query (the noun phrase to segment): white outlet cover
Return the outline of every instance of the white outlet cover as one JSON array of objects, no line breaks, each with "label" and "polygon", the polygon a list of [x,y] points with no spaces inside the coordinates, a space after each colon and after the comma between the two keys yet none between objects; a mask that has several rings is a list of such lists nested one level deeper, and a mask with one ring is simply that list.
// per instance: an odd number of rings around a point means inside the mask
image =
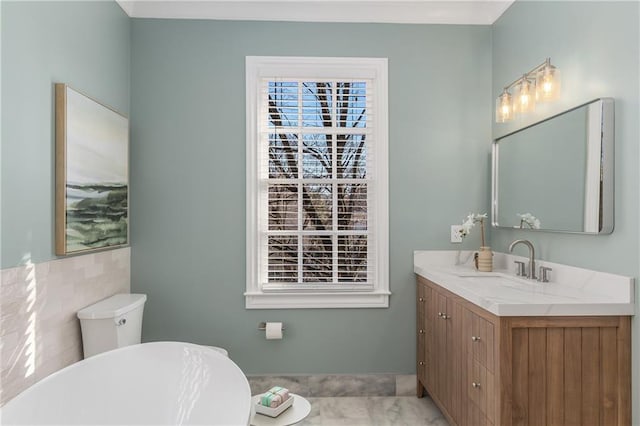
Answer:
[{"label": "white outlet cover", "polygon": [[460,231],[462,230],[462,226],[460,225],[451,225],[451,229],[450,242],[453,243],[462,243],[463,240]]}]

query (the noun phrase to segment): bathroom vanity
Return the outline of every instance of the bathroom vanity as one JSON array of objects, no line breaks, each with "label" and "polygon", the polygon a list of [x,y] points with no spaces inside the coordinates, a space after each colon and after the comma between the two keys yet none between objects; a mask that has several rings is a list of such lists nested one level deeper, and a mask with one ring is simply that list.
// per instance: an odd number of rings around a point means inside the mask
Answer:
[{"label": "bathroom vanity", "polygon": [[417,395],[421,398],[426,390],[452,425],[536,425],[540,424],[577,425],[627,425],[631,423],[631,380],[630,317],[634,312],[633,279],[625,277],[543,262],[558,277],[544,284],[514,276],[506,267],[521,257],[495,253],[496,272],[482,274],[470,267],[471,253],[448,251],[415,252],[414,269],[417,279]]}]

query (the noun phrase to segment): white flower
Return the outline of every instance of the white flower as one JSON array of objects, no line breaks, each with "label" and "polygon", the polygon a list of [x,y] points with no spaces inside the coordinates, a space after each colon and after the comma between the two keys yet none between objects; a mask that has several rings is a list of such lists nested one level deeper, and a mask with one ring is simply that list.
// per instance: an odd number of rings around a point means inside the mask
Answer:
[{"label": "white flower", "polygon": [[538,219],[530,213],[525,213],[523,214],[517,214],[518,218],[519,216],[521,220],[521,226],[522,228],[522,224],[526,224],[532,229],[540,229],[541,223],[539,219]]},{"label": "white flower", "polygon": [[466,220],[462,223],[462,227],[460,231],[460,235],[465,238],[471,231],[475,225],[475,223],[482,221],[487,218],[487,213],[481,214],[476,214],[470,213],[466,218]]},{"label": "white flower", "polygon": [[474,226],[475,224],[473,220],[473,214],[469,214],[464,222],[462,223],[462,227],[460,231],[461,236],[464,237],[469,234],[471,230]]}]

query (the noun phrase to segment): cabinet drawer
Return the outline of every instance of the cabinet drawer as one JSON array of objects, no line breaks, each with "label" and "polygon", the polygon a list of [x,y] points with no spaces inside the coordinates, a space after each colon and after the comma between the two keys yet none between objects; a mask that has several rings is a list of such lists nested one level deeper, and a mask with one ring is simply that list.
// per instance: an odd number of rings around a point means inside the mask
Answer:
[{"label": "cabinet drawer", "polygon": [[487,418],[484,414],[479,407],[478,407],[472,402],[470,402],[467,407],[466,418],[465,416],[466,422],[462,423],[470,426],[492,426],[495,424]]},{"label": "cabinet drawer", "polygon": [[417,301],[416,306],[417,314],[418,318],[424,319],[425,308],[426,302],[425,304],[426,292],[426,285],[421,283],[417,283]]},{"label": "cabinet drawer", "polygon": [[426,334],[424,329],[419,328],[417,335],[417,372],[418,377],[425,382],[426,376],[426,367],[427,357],[425,341]]},{"label": "cabinet drawer", "polygon": [[495,373],[494,364],[494,337],[495,333],[494,324],[469,310],[465,310],[465,322],[463,330],[467,344],[467,353],[470,355],[483,366],[487,368],[490,372]]},{"label": "cabinet drawer", "polygon": [[[470,355],[468,358],[467,395],[471,403],[477,407],[482,415],[490,423],[494,423],[495,419],[495,388],[494,375],[484,366]],[[471,410],[473,407],[469,407]]]}]

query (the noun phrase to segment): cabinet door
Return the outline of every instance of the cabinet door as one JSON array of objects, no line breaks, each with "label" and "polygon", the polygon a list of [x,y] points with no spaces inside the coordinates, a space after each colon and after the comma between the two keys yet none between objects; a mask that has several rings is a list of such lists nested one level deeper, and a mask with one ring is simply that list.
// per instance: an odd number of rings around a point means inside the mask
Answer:
[{"label": "cabinet door", "polygon": [[445,322],[447,327],[446,334],[446,370],[448,373],[448,392],[447,401],[449,413],[456,423],[463,424],[464,414],[466,402],[466,390],[463,385],[466,367],[466,358],[465,354],[462,328],[464,317],[464,307],[453,299],[449,298],[447,302],[446,318]]},{"label": "cabinet door", "polygon": [[447,299],[445,295],[434,291],[434,295],[436,299],[437,315],[435,320],[435,345],[433,349],[436,351],[435,361],[436,381],[436,392],[445,408],[450,406],[450,396],[449,392],[450,376],[450,372],[448,368],[446,348],[447,348],[447,323],[446,319]]},{"label": "cabinet door", "polygon": [[417,282],[417,299],[416,308],[417,316],[416,326],[417,338],[416,367],[418,382],[418,395],[421,396],[420,383],[426,384],[426,353],[425,348],[426,332],[425,327],[426,323],[425,314],[425,301],[426,285],[421,282]]},{"label": "cabinet door", "polygon": [[631,425],[630,386],[630,317],[557,317],[553,318],[524,318],[519,320],[515,326],[511,323],[512,344],[509,352],[512,358],[505,361],[511,366],[512,398],[504,403],[507,408],[505,419],[513,424],[532,425],[542,424],[557,425]]},{"label": "cabinet door", "polygon": [[438,333],[441,320],[438,314],[438,293],[430,285],[425,291],[426,299],[425,322],[426,338],[425,342],[426,360],[426,381],[427,387],[431,395],[435,396],[439,395],[439,385],[438,366],[439,360],[438,337]]},{"label": "cabinet door", "polygon": [[423,330],[425,331],[424,336],[424,359],[425,363],[424,376],[424,382],[427,388],[431,391],[435,391],[435,363],[434,356],[435,352],[434,345],[434,332],[435,324],[434,320],[436,305],[434,301],[434,292],[431,287],[425,285],[424,312]]}]

